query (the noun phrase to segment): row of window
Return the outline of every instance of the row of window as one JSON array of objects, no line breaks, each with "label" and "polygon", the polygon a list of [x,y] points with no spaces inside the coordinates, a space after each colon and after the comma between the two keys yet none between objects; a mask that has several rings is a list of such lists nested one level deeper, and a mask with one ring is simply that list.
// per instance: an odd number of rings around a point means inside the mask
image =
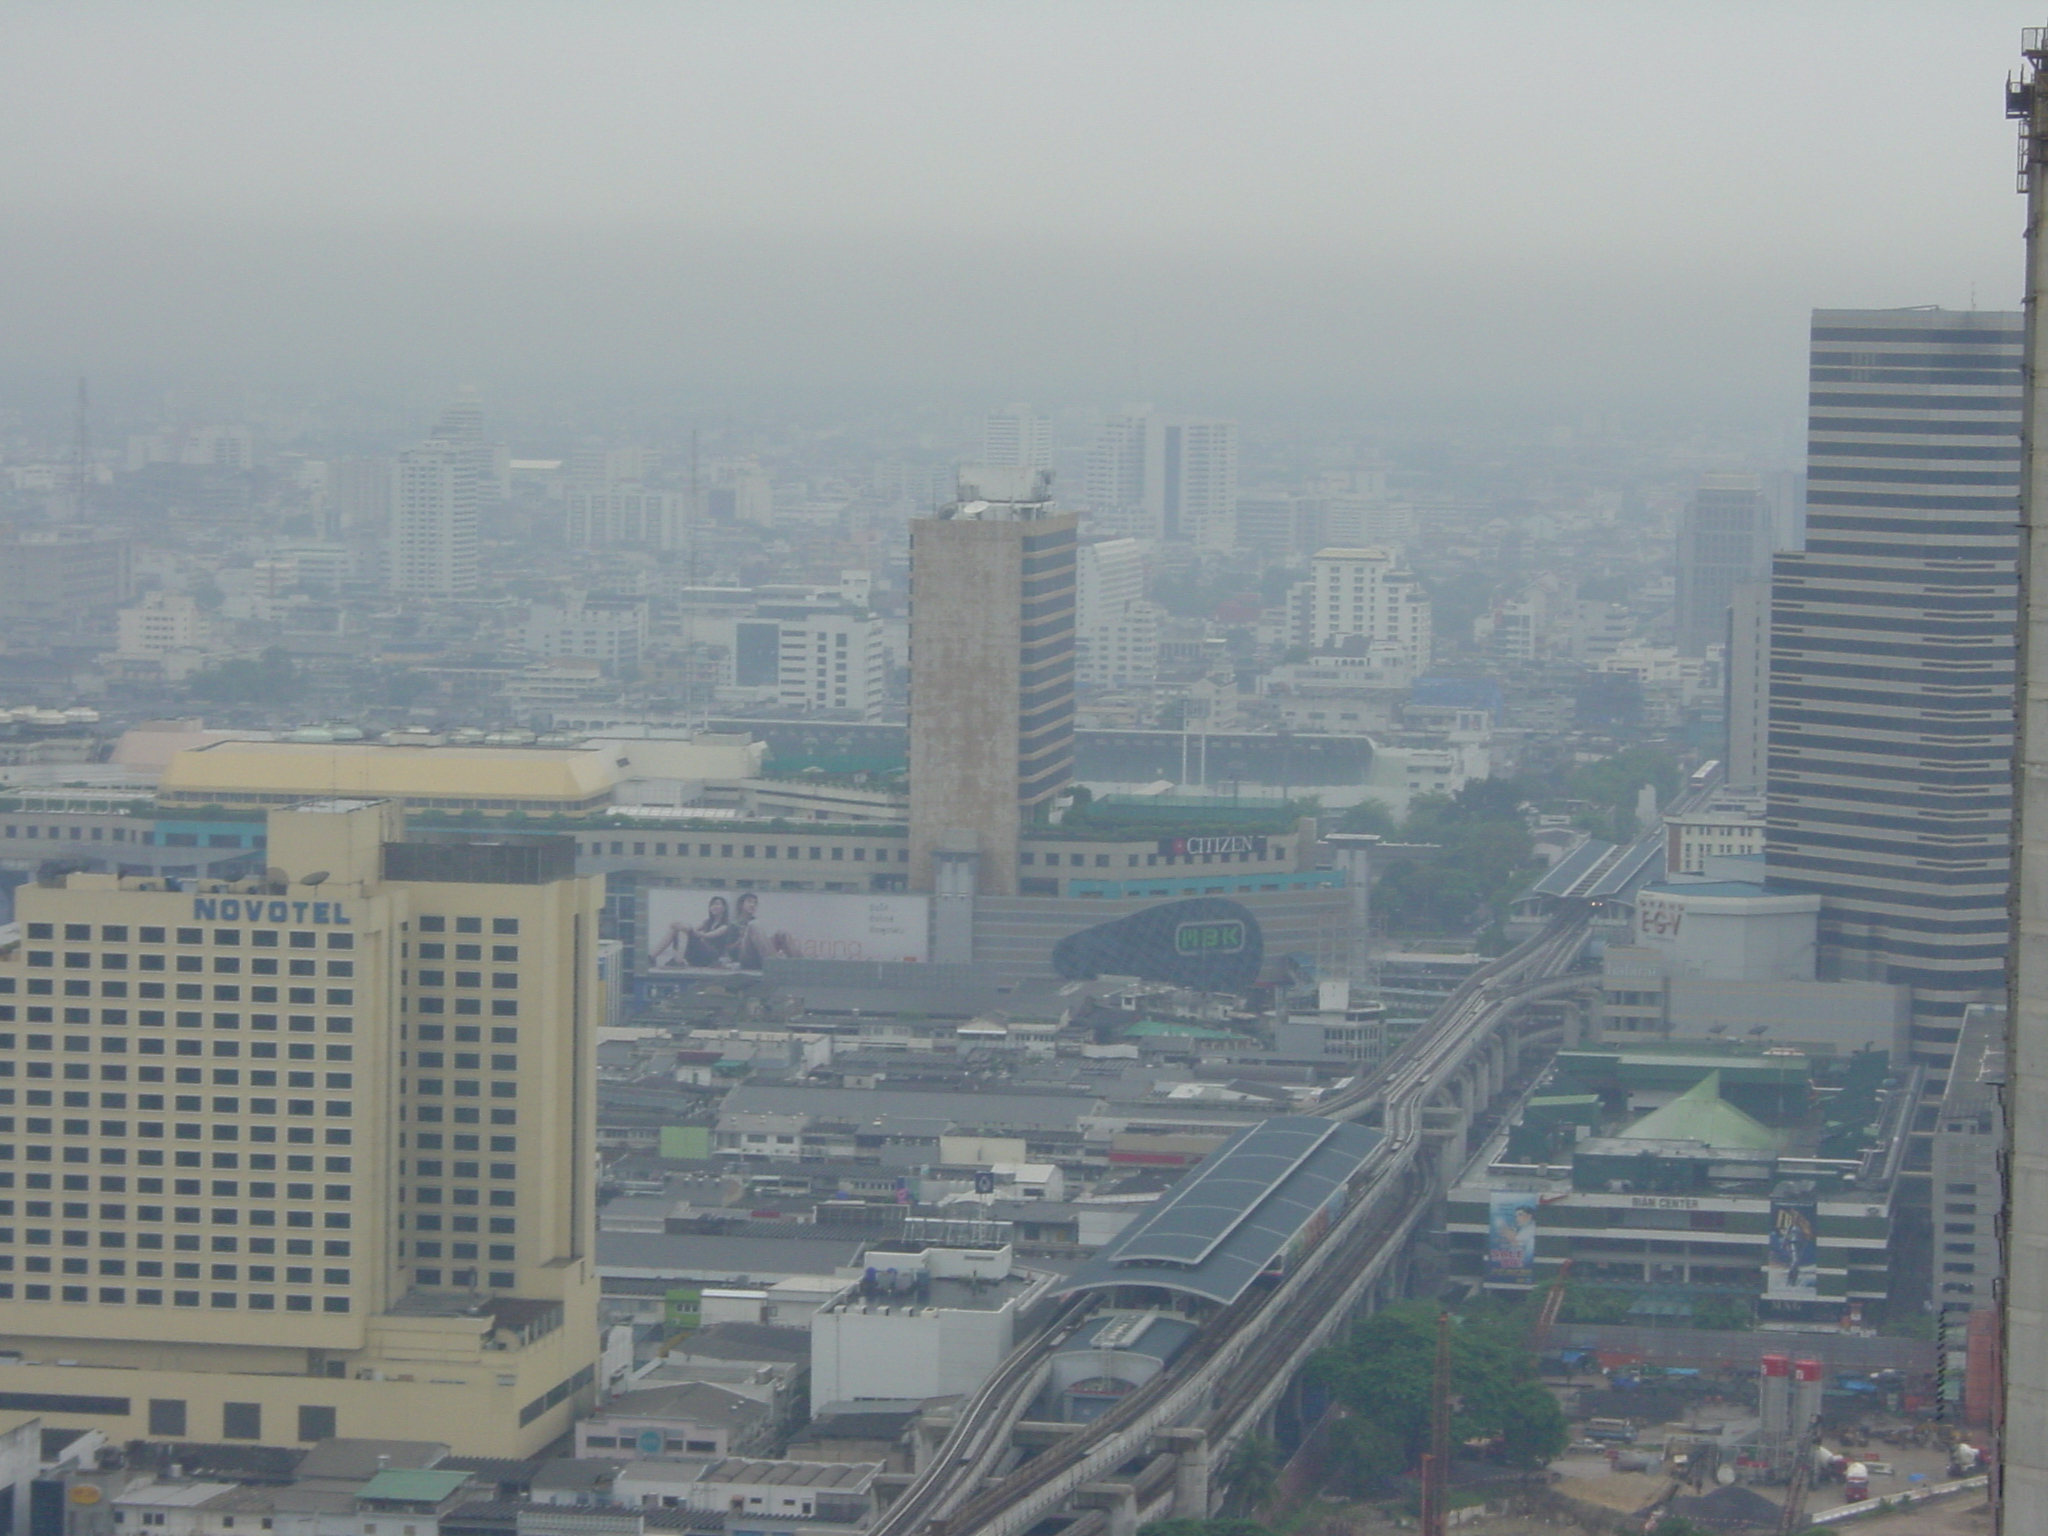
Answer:
[{"label": "row of window", "polygon": [[[167,1293],[157,1288],[137,1288],[131,1293],[124,1287],[99,1287],[96,1299],[90,1287],[73,1285],[59,1286],[31,1283],[19,1287],[20,1299],[27,1301],[96,1302],[103,1305],[165,1306]],[[213,1292],[204,1301],[200,1291],[172,1290],[168,1296],[168,1305],[194,1309],[202,1306],[231,1311],[246,1301],[247,1310],[278,1311],[280,1298],[270,1293]],[[311,1313],[315,1308],[313,1295],[287,1294],[282,1297],[282,1311]],[[351,1311],[351,1300],[344,1295],[319,1298],[319,1311],[343,1315]],[[0,1300],[15,1300],[18,1288],[11,1282],[0,1282]]]},{"label": "row of window", "polygon": [[[207,971],[206,956],[194,954],[169,955],[147,952],[132,956],[127,951],[66,951],[62,952],[61,968],[69,970],[91,970],[97,965],[103,971],[128,971],[132,957],[139,972],[162,972],[168,969],[187,974]],[[282,962],[273,957],[254,956],[248,960],[249,975],[279,976],[281,962],[285,968],[282,974],[309,979],[321,973],[316,960],[294,959]],[[242,975],[243,959],[237,955],[214,955],[210,969],[216,975]],[[57,968],[56,951],[30,950],[25,953],[25,963],[32,968]],[[324,974],[330,978],[354,978],[353,960],[327,960]]]},{"label": "row of window", "polygon": [[[61,1037],[64,1054],[91,1053],[96,1037],[102,1054],[127,1055],[130,1037],[123,1035],[98,1036],[69,1034]],[[18,1037],[10,1032],[0,1032],[0,1051],[55,1052],[58,1048],[56,1035],[31,1033]],[[147,1036],[134,1039],[136,1055],[166,1055],[164,1037]],[[251,1041],[248,1054],[257,1058],[276,1058],[279,1046],[274,1041]],[[221,1057],[237,1057],[242,1049],[240,1041],[215,1039],[211,1054]],[[201,1039],[178,1039],[173,1054],[180,1056],[205,1055]],[[290,1059],[311,1060],[315,1047],[309,1042],[289,1042],[285,1048]],[[326,1048],[327,1060],[350,1060],[353,1046],[329,1042]],[[352,1020],[345,1018],[329,1019],[329,1033],[352,1034]],[[216,1015],[216,1027],[234,1029],[239,1027],[236,1015]],[[310,1016],[291,1020],[293,1030],[303,1032],[311,1031],[314,1021]],[[276,1016],[254,1016],[251,1023],[259,1028],[276,1028]],[[180,1027],[198,1027],[199,1015],[179,1015]]]},{"label": "row of window", "polygon": [[[420,942],[417,946],[418,957],[422,960],[444,960],[448,958],[449,945],[438,942]],[[484,946],[480,944],[455,944],[452,957],[458,961],[481,961]],[[491,959],[498,963],[516,963],[519,959],[519,945],[491,945]]]},{"label": "row of window", "polygon": [[[329,988],[323,993],[311,986],[280,988],[258,984],[247,989],[247,1002],[270,1005],[353,1007],[355,1000],[352,989]],[[170,998],[183,1002],[211,1001],[238,1003],[244,1001],[242,986],[235,984],[215,984],[210,993],[202,983],[168,983],[147,981],[134,984],[133,997],[147,1001]],[[28,977],[20,991],[31,997],[60,996],[53,977]],[[96,994],[105,999],[129,999],[131,984],[125,981],[102,981]],[[95,995],[92,982],[66,979],[60,994],[67,998],[89,998]],[[14,995],[16,977],[0,977],[0,994]],[[48,1022],[47,1007],[40,1018],[32,1008],[28,1016],[29,1022]],[[160,1011],[154,1018],[143,1017],[139,1022],[161,1026],[163,1019]],[[0,1018],[13,1020],[11,1006]],[[66,1022],[83,1022],[87,1020],[67,1018]]]},{"label": "row of window", "polygon": [[[719,858],[756,858],[798,860],[806,856],[803,847],[774,845],[703,844],[696,845],[696,857],[711,858],[716,847]],[[623,856],[629,846],[623,841],[580,843],[578,850],[592,856]],[[667,857],[671,846],[666,842],[634,841],[630,845],[633,856],[644,856],[651,851],[655,856]],[[877,848],[872,850],[873,862],[909,863],[908,849]],[[868,862],[871,850],[864,847],[853,847],[852,862]],[[808,859],[816,861],[826,857],[824,846],[813,845],[808,848]],[[673,846],[676,857],[691,856],[691,843],[678,842]],[[847,850],[843,845],[832,845],[829,854],[830,860],[844,860]]]},{"label": "row of window", "polygon": [[[449,1000],[436,995],[422,995],[412,999],[411,1010],[420,1014],[443,1014],[451,1011],[446,1005]],[[458,1015],[480,1016],[483,1012],[481,999],[472,997],[455,997],[452,1012]],[[490,1015],[497,1018],[517,1017],[519,1013],[517,1000],[498,998],[491,1000]]]},{"label": "row of window", "polygon": [[[196,927],[137,926],[108,924],[98,926],[99,942],[198,946],[208,942],[206,930]],[[62,939],[67,942],[91,942],[95,936],[92,923],[62,923]],[[246,933],[251,947],[280,948],[280,929],[254,929]],[[320,932],[309,930],[288,930],[288,948],[311,949],[319,947]],[[28,922],[25,937],[30,942],[56,939],[59,925],[45,922]],[[244,929],[214,928],[211,941],[216,946],[235,947],[242,945]],[[355,948],[353,933],[329,929],[326,933],[326,947],[331,950],[349,950]]]},{"label": "row of window", "polygon": [[[1239,862],[1266,861],[1282,861],[1287,857],[1286,848],[1270,845],[1267,849],[1232,853],[1194,855],[1126,854],[1126,867],[1142,867],[1148,867]],[[1019,853],[1019,864],[1030,865],[1040,858],[1047,867],[1058,867],[1061,862],[1061,853],[1047,852],[1041,855],[1028,850]],[[1090,854],[1069,852],[1066,856],[1066,863],[1073,867],[1089,867]],[[1093,867],[1106,868],[1111,866],[1113,855],[1097,853],[1092,856]]]},{"label": "row of window", "polygon": [[[314,1015],[286,1015],[286,1029],[294,1033],[314,1033],[319,1022]],[[163,1028],[167,1014],[159,1010],[137,1010],[132,1021],[143,1028]],[[176,1011],[170,1018],[178,1029],[198,1029],[207,1021],[198,1011]],[[98,1023],[110,1027],[127,1027],[130,1022],[129,1009],[101,1009]],[[278,1030],[279,1016],[267,1012],[248,1015],[249,1029],[260,1032]],[[215,1012],[210,1016],[215,1029],[239,1030],[243,1016],[234,1012]],[[354,1033],[351,1016],[337,1015],[326,1018],[326,1033],[346,1035]],[[86,1025],[93,1022],[90,1009],[66,1006],[62,1022],[67,1025]],[[56,1023],[49,1007],[31,1006],[24,1011],[27,1023]],[[164,1054],[159,1046],[150,1045],[147,1036],[137,1046],[137,1054]],[[16,1016],[12,1005],[0,1005],[0,1022],[13,1022]],[[51,1048],[33,1043],[51,1037],[31,1034],[28,1048],[38,1050]],[[177,1055],[199,1054],[188,1042],[177,1047]],[[67,1036],[67,1050],[80,1048],[68,1042],[82,1037]],[[13,1038],[0,1034],[0,1041]],[[265,1054],[252,1047],[252,1054]]]}]

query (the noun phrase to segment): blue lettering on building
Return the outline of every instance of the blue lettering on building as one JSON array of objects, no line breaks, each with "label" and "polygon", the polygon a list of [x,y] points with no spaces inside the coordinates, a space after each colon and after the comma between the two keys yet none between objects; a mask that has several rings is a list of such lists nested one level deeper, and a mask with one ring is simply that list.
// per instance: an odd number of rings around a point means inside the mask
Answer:
[{"label": "blue lettering on building", "polygon": [[195,921],[232,921],[308,925],[353,925],[342,903],[331,901],[269,900],[254,898],[194,897],[192,916]]}]

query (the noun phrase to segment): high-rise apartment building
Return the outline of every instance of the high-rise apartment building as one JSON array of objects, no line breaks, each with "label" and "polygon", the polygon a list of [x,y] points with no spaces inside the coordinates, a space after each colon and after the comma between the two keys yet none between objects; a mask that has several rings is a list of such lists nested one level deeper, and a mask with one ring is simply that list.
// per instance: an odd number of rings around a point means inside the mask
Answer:
[{"label": "high-rise apartment building", "polygon": [[1300,602],[1301,624],[1297,642],[1318,649],[1341,647],[1354,639],[1403,647],[1418,669],[1428,664],[1432,643],[1432,609],[1430,600],[1410,571],[1401,565],[1395,552],[1385,548],[1333,549],[1320,550],[1311,560],[1311,574]]},{"label": "high-rise apartment building", "polygon": [[933,889],[935,853],[971,849],[978,857],[977,889],[984,894],[1015,895],[1018,838],[1025,818],[1068,785],[1073,761],[1077,517],[1055,510],[1046,473],[1027,468],[963,467],[956,502],[936,515],[911,521],[910,689],[910,888]]},{"label": "high-rise apartment building", "polygon": [[657,549],[677,549],[685,545],[685,499],[683,495],[630,482],[572,486],[564,491],[563,529],[566,543],[573,547],[635,546]]},{"label": "high-rise apartment building", "polygon": [[1727,638],[1728,611],[1736,585],[1767,577],[1774,540],[1774,511],[1755,476],[1717,474],[1704,476],[1681,521],[1677,547],[1675,639],[1681,655],[1701,656]]},{"label": "high-rise apartment building", "polygon": [[1778,886],[1823,895],[1819,959],[1823,978],[1880,980],[1913,988],[1913,1056],[1945,1070],[1966,1005],[1998,995],[2007,959],[2014,689],[2021,316],[1925,309],[1815,312],[1812,331],[1806,549],[1773,560],[1767,786],[1769,876]]},{"label": "high-rise apartment building", "polygon": [[478,494],[474,454],[470,450],[442,439],[432,439],[397,456],[388,555],[389,588],[397,595],[428,598],[455,596],[474,591],[477,581],[477,528]]},{"label": "high-rise apartment building", "polygon": [[1052,437],[1050,420],[1034,411],[1030,405],[1019,403],[989,414],[984,419],[980,462],[989,465],[1051,470],[1052,466]]},{"label": "high-rise apartment building", "polygon": [[1118,531],[1218,550],[1235,547],[1238,488],[1238,443],[1236,422],[1161,417],[1144,410],[1109,418],[1089,454],[1085,492],[1094,519]]},{"label": "high-rise apartment building", "polygon": [[9,1352],[9,1392],[29,1394],[52,1427],[99,1428],[112,1439],[250,1441],[281,1446],[338,1435],[446,1441],[468,1455],[527,1456],[559,1436],[591,1394],[597,1350],[593,1248],[598,881],[575,878],[570,839],[406,844],[395,801],[307,801],[268,815],[265,877],[231,884],[74,874],[17,892],[18,928],[0,958],[0,1256],[0,1347]]},{"label": "high-rise apartment building", "polygon": [[1144,549],[1138,540],[1122,538],[1080,544],[1077,556],[1076,642],[1077,680],[1083,685],[1100,688],[1148,687],[1157,679],[1160,608],[1146,599]]}]

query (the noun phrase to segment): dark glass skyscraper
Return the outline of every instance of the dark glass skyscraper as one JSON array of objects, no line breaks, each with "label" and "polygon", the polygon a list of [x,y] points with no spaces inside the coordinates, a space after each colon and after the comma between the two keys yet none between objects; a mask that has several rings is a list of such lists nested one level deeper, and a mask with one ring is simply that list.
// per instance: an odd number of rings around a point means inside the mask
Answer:
[{"label": "dark glass skyscraper", "polygon": [[1806,549],[1773,559],[1769,721],[1767,866],[1775,884],[1823,895],[1822,976],[1882,980],[1913,987],[1915,1058],[1945,1069],[1967,1004],[2001,995],[2008,944],[2022,322],[2018,313],[1911,310],[1815,312],[1811,346]]}]

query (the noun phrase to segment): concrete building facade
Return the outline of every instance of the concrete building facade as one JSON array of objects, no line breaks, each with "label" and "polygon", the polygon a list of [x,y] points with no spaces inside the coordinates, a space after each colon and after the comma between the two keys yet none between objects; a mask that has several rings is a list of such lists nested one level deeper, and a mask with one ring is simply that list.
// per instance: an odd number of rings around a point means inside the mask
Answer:
[{"label": "concrete building facade", "polygon": [[277,1445],[354,1433],[446,1440],[470,1454],[526,1456],[564,1432],[595,1379],[594,1160],[597,883],[573,875],[573,846],[563,838],[464,846],[404,843],[397,804],[329,799],[271,813],[262,880],[190,883],[78,873],[19,891],[20,937],[0,954],[0,1062],[9,1081],[0,1122],[0,1321],[16,1390],[36,1393],[55,1422],[127,1439],[242,1439]]},{"label": "concrete building facade", "polygon": [[1815,311],[1812,333],[1806,549],[1776,556],[1772,576],[1767,863],[1772,884],[1822,895],[1821,975],[1913,986],[1917,1058],[1938,1071],[1946,1065],[1965,1007],[2004,988],[2010,855],[2021,316],[1998,311]]},{"label": "concrete building facade", "polygon": [[1682,655],[1698,656],[1725,639],[1728,612],[1736,586],[1767,576],[1772,548],[1772,510],[1756,476],[1717,474],[1706,476],[1687,507],[1679,529],[1676,582],[1676,643]]},{"label": "concrete building facade", "polygon": [[397,595],[422,598],[460,596],[476,587],[478,485],[473,452],[466,447],[437,438],[398,455],[394,481],[388,567],[391,590]]},{"label": "concrete building facade", "polygon": [[933,889],[934,855],[944,844],[979,853],[978,890],[988,894],[1015,894],[1017,840],[1026,819],[1068,785],[1073,758],[1076,517],[1054,509],[1048,476],[1034,470],[963,469],[959,500],[938,515],[911,523],[910,875],[912,889]]}]

